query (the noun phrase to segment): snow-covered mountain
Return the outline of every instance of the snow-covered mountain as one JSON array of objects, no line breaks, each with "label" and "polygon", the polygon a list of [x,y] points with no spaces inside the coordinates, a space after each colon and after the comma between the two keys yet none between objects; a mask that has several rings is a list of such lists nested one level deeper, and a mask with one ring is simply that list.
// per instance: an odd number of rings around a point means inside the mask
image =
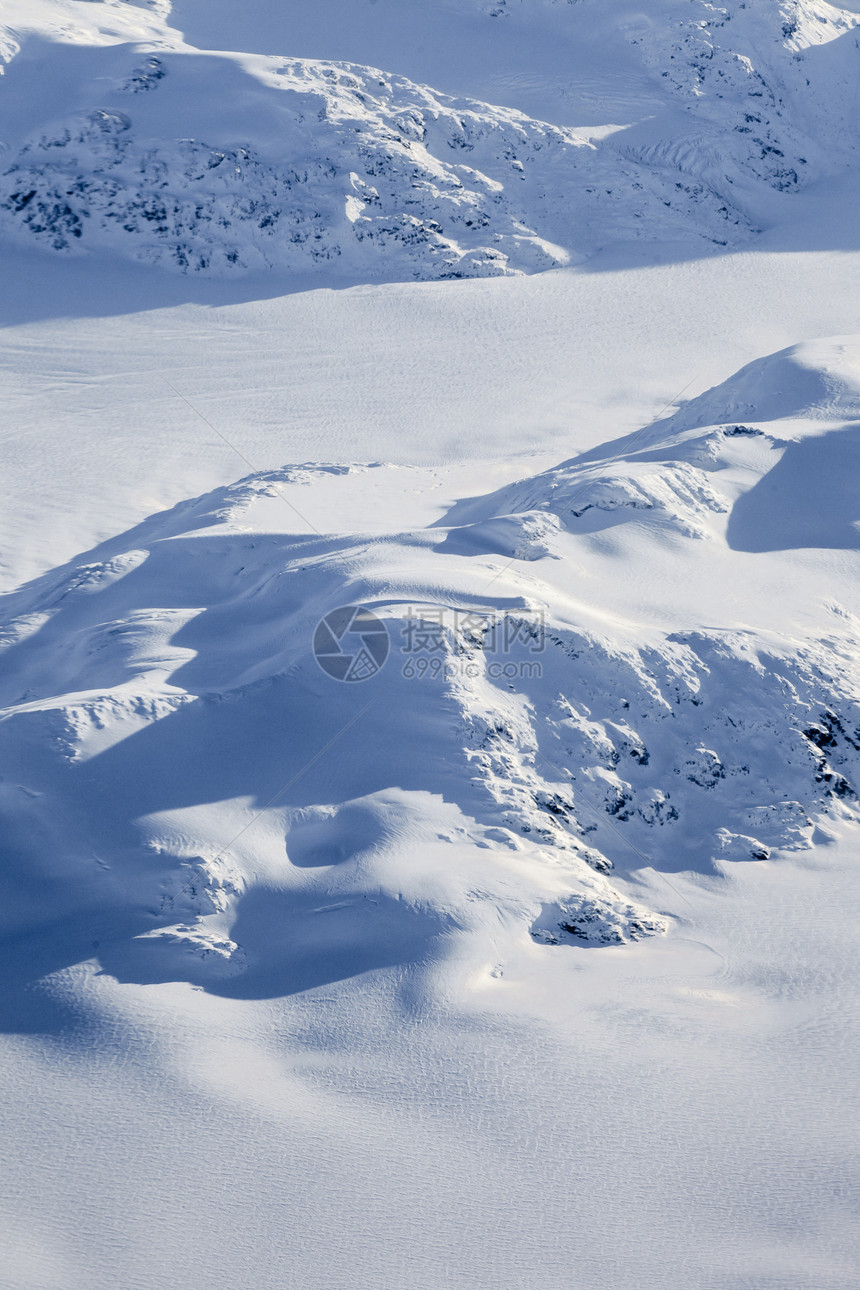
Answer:
[{"label": "snow-covered mountain", "polygon": [[[666,921],[615,884],[645,862],[666,873],[810,848],[819,825],[856,817],[860,779],[860,686],[855,613],[828,594],[808,604],[806,627],[778,631],[766,590],[794,547],[831,548],[831,595],[843,550],[857,548],[856,456],[860,421],[860,343],[848,340],[807,346],[761,360],[660,423],[486,496],[458,503],[452,514],[421,531],[289,536],[316,481],[367,473],[368,467],[294,467],[254,476],[174,508],[10,598],[4,626],[3,740],[7,834],[16,837],[15,887],[41,877],[26,919],[53,920],[68,908],[71,874],[85,921],[103,917],[117,900],[139,946],[168,955],[145,970],[195,980],[212,970],[268,978],[273,950],[249,916],[246,945],[230,933],[267,880],[305,903],[351,911],[325,921],[338,946],[342,919],[373,942],[378,912],[357,916],[356,901],[397,913],[422,941],[508,910],[512,935],[603,945],[666,930]],[[436,838],[482,848],[484,895],[474,914],[470,867],[433,884],[421,869],[408,876],[391,858],[396,839],[428,828]],[[385,639],[383,655],[366,655],[367,677],[327,673],[318,627],[349,605],[363,606],[373,627],[351,626],[346,639],[371,647],[374,627]],[[703,625],[681,590],[663,584],[666,552],[694,587],[720,571],[723,586],[746,582],[747,598]],[[639,610],[624,612],[590,583],[618,565],[625,585],[638,584]],[[333,752],[320,770],[306,764],[309,728]],[[124,939],[108,949],[108,963],[131,952]],[[391,477],[381,488],[398,490],[400,471],[376,466]],[[177,945],[192,956],[177,969]],[[285,860],[296,877],[284,888]],[[322,929],[315,952],[329,952]]]},{"label": "snow-covered mountain", "polygon": [[[856,16],[821,2],[779,4],[761,0],[752,5],[670,4],[646,18],[618,5],[582,3],[549,15],[599,49],[603,27],[622,38],[652,86],[651,101],[621,125],[609,118],[587,128],[572,111],[564,126],[440,91],[373,67],[270,56],[209,53],[185,44],[157,6],[144,33],[136,5],[107,7],[112,26],[99,26],[101,11],[88,20],[96,46],[82,67],[77,42],[87,37],[68,20],[89,6],[66,5],[58,43],[35,55],[70,89],[16,139],[6,136],[0,183],[1,226],[55,250],[109,250],[182,270],[221,273],[267,267],[306,272],[321,268],[350,277],[444,278],[530,272],[578,261],[605,245],[642,239],[734,245],[774,215],[773,197],[856,161]],[[21,31],[9,27],[2,46],[11,64],[6,93],[28,74],[27,18]],[[495,5],[480,15],[488,27],[509,17],[524,21],[527,6]]]},{"label": "snow-covered mountain", "polygon": [[607,1290],[855,1290],[860,1270],[854,1113],[860,819],[860,379],[857,131],[860,0],[647,0],[78,0],[0,0],[0,1112],[5,1139],[0,1284],[13,1290],[442,1290]]}]

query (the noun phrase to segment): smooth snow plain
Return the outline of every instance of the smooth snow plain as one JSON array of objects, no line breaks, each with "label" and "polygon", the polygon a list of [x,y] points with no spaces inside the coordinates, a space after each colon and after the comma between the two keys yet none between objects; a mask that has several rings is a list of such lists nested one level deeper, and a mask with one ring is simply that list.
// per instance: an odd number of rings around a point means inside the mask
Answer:
[{"label": "smooth snow plain", "polygon": [[[6,2],[0,169],[23,164],[33,192],[54,192],[67,121],[175,91],[165,107],[130,108],[122,163],[84,146],[63,155],[62,182],[91,202],[77,250],[3,217],[0,811],[3,841],[4,1286],[60,1290],[154,1287],[524,1287],[846,1290],[857,1285],[857,866],[860,346],[856,141],[847,76],[856,75],[855,16],[822,3],[616,6],[508,3],[130,4]],[[328,251],[288,261],[232,203],[230,245],[187,223],[187,135],[222,151],[254,140],[274,167],[268,61],[347,60],[354,80],[378,66],[431,115],[468,98],[482,131],[575,131],[624,182],[648,166],[651,202],[668,182],[702,188],[678,229],[620,195],[603,230],[578,177],[545,204],[484,206],[488,246],[437,216],[494,191],[492,173],[459,188],[438,158],[422,164],[416,209],[401,170],[388,179],[383,236],[355,243],[333,151],[341,147],[337,94],[309,139]],[[387,627],[392,649],[381,671],[358,684],[334,681],[312,656],[316,623],[345,604],[367,605]],[[737,70],[764,78],[766,147],[804,155],[815,174],[785,189],[771,151],[749,164]],[[194,256],[175,257],[175,226],[153,239],[130,215],[141,158],[176,200]],[[714,237],[712,153],[731,136],[739,236]],[[382,111],[360,156],[371,168],[394,142]],[[416,615],[441,627],[423,653],[409,634]],[[326,63],[292,71],[328,96]],[[816,70],[806,96],[793,84],[805,50]],[[241,245],[247,262],[219,264],[211,247]],[[151,89],[134,80],[155,59],[169,70]]]}]

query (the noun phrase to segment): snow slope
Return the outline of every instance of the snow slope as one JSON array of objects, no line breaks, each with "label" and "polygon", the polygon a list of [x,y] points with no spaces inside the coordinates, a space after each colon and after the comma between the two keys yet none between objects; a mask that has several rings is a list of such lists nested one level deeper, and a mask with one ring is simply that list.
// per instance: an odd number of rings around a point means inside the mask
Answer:
[{"label": "snow slope", "polygon": [[0,1085],[7,1150],[0,1285],[15,1290],[136,1290],[171,1285],[283,1290],[575,1286],[702,1290],[852,1290],[858,1280],[856,1123],[858,836],[857,482],[860,411],[856,146],[856,5],[650,1],[645,11],[589,0],[319,0],[319,4],[7,0],[0,12],[3,386],[0,641]]},{"label": "snow slope", "polygon": [[[65,1287],[161,1283],[326,1286],[566,1284],[574,1236],[590,1269],[585,1284],[851,1286],[857,1265],[850,1200],[856,1180],[845,1077],[857,1037],[850,1005],[857,804],[856,506],[847,480],[860,413],[860,344],[850,337],[807,344],[758,360],[665,418],[563,464],[460,501],[423,527],[403,530],[404,494],[438,486],[436,470],[308,464],[254,474],[154,517],[5,597],[3,631],[4,1025],[19,1036],[4,1048],[3,1083],[21,1164],[34,1160],[52,1223],[16,1163],[11,1174],[8,1285]],[[348,600],[370,606],[386,624],[392,649],[380,672],[359,683],[335,681],[312,656],[317,621]],[[360,532],[314,531],[305,516],[359,514],[361,498],[374,500]],[[785,535],[783,518],[800,496],[828,530]],[[87,1187],[92,1212],[58,1189],[67,1177]],[[416,648],[414,616],[433,638]],[[58,1106],[78,1127],[56,1131]],[[617,1206],[634,1215],[618,1235]]]},{"label": "snow slope", "polygon": [[[413,532],[291,536],[285,521],[303,516],[301,489],[368,469],[312,466],[259,474],[173,509],[6,599],[3,733],[10,786],[8,835],[22,838],[9,881],[19,891],[49,853],[57,881],[56,908],[39,881],[36,924],[68,912],[70,874],[77,871],[88,916],[118,896],[145,947],[186,945],[239,971],[248,952],[229,932],[261,883],[274,882],[311,900],[361,893],[428,926],[426,936],[470,923],[471,875],[447,879],[442,899],[408,886],[396,865],[381,879],[374,861],[426,817],[493,853],[507,906],[521,874],[517,919],[548,937],[562,924],[587,943],[614,943],[666,928],[659,917],[634,907],[607,876],[613,868],[710,869],[725,858],[765,860],[773,850],[809,849],[817,820],[854,818],[860,737],[860,675],[856,669],[852,579],[834,563],[826,595],[808,603],[804,628],[778,632],[761,610],[775,575],[770,553],[801,546],[857,551],[856,495],[839,482],[853,477],[860,412],[860,352],[856,340],[812,345],[759,361],[669,418],[611,446],[457,506],[434,526]],[[344,605],[363,605],[377,616],[392,659],[360,685],[326,675],[314,658],[317,624]],[[681,595],[661,588],[658,562],[668,556],[695,584],[721,566],[721,585],[747,584],[725,621],[715,603],[704,627]],[[651,612],[631,616],[587,586],[608,565],[650,592]],[[311,727],[321,746],[338,743],[319,774],[305,764]],[[787,518],[804,499],[813,521]],[[270,975],[264,948],[251,974]],[[319,872],[321,889],[309,887],[307,868]],[[284,858],[297,870],[293,884],[283,875]]]},{"label": "snow slope", "polygon": [[727,246],[739,242],[773,211],[773,197],[856,159],[855,16],[822,3],[780,7],[769,2],[721,10],[674,5],[644,21],[607,6],[564,6],[573,33],[588,25],[592,51],[622,32],[661,91],[660,111],[640,113],[622,129],[580,130],[574,116],[559,126],[463,97],[451,98],[400,76],[349,63],[201,52],[165,24],[144,40],[137,8],[126,32],[114,6],[107,28],[99,25],[101,5],[83,31],[73,24],[84,4],[56,7],[71,25],[58,29],[59,44],[11,27],[4,46],[12,60],[3,87],[5,99],[27,96],[34,72],[67,87],[63,111],[55,101],[36,129],[29,110],[19,138],[7,134],[0,194],[2,225],[57,251],[112,250],[182,270],[220,273],[270,267],[302,272],[323,266],[352,277],[439,278],[529,272],[583,258],[610,242],[682,240]]}]

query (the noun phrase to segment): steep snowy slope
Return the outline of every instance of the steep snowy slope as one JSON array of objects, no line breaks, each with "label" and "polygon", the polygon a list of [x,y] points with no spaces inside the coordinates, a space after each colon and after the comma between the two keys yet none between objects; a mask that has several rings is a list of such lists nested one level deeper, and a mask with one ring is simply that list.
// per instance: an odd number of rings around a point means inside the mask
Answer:
[{"label": "steep snowy slope", "polygon": [[[561,127],[465,97],[452,98],[393,74],[360,65],[198,51],[166,25],[146,39],[134,6],[99,6],[81,32],[75,25],[84,4],[59,6],[47,32],[28,33],[32,17],[6,36],[7,56],[20,47],[0,88],[11,111],[0,191],[2,227],[60,252],[80,248],[114,250],[184,270],[222,273],[270,266],[299,272],[324,266],[348,277],[447,277],[529,272],[583,258],[605,244],[642,239],[732,245],[774,214],[773,196],[843,167],[856,156],[854,16],[821,3],[784,7],[763,0],[751,7],[671,6],[645,21],[604,5],[563,7],[572,34],[585,29],[593,56],[624,38],[660,92],[657,112],[641,106],[620,133],[609,119],[596,131],[571,114]],[[48,112],[32,106],[32,86],[50,77],[61,87]],[[28,126],[15,139],[15,117]]]},{"label": "steep snowy slope", "polygon": [[[617,237],[658,236],[670,229],[723,241],[744,222],[704,189],[678,196],[667,185],[617,157],[607,158],[575,134],[468,101],[440,100],[429,91],[370,69],[258,59],[241,67],[230,59],[164,55],[130,67],[116,94],[101,97],[106,106],[75,116],[24,148],[5,174],[2,202],[8,230],[21,227],[57,251],[90,245],[133,252],[137,257],[184,269],[224,271],[270,266],[304,271],[322,264],[348,275],[439,277],[491,275],[560,265],[595,248],[609,225]],[[207,121],[205,136],[188,121],[189,138],[165,139],[165,118],[175,130],[189,107]],[[148,94],[141,107],[126,96]],[[244,122],[231,107],[242,102]]]},{"label": "steep snowy slope", "polygon": [[[852,340],[817,344],[759,361],[664,422],[487,497],[464,502],[436,526],[416,532],[290,537],[288,523],[304,513],[303,489],[368,468],[310,466],[253,476],[152,520],[10,598],[5,616],[2,739],[5,831],[15,841],[7,936],[74,917],[74,946],[110,918],[125,929],[100,955],[112,972],[192,980],[250,975],[240,991],[311,972],[310,958],[390,954],[506,913],[511,936],[602,945],[666,930],[665,920],[625,893],[622,875],[644,868],[698,870],[810,847],[817,822],[855,818],[860,757],[860,676],[856,656],[857,502],[853,487],[860,418],[860,345]],[[481,848],[479,860],[446,872],[405,861],[418,837]],[[255,910],[267,889],[277,891],[293,948]],[[833,559],[804,569],[780,551],[832,547]],[[698,587],[714,586],[706,618]],[[40,875],[31,900],[15,898]],[[825,567],[827,594],[814,591]],[[320,923],[317,912],[347,910]]]}]

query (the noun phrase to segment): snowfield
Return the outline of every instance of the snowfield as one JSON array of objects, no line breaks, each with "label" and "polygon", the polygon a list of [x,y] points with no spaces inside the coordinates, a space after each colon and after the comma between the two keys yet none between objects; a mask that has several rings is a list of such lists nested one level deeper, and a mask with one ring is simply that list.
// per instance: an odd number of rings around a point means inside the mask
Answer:
[{"label": "snowfield", "polygon": [[6,0],[0,6],[0,216],[4,503],[0,517],[0,923],[5,1230],[0,1285],[15,1290],[134,1290],[170,1286],[303,1290],[580,1287],[584,1290],[853,1290],[858,1280],[856,908],[860,895],[860,357],[857,142],[860,14],[813,0],[655,0],[639,10],[604,0],[322,0],[314,7],[255,0]]}]

